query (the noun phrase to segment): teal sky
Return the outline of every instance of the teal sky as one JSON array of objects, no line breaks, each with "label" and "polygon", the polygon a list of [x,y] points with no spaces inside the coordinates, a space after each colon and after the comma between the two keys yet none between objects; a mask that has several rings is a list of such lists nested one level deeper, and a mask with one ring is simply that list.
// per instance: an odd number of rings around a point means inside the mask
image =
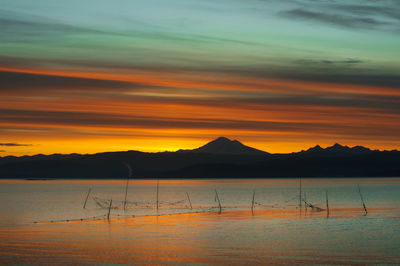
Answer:
[{"label": "teal sky", "polygon": [[314,75],[318,79],[331,81],[337,75],[342,75],[351,82],[362,82],[362,76],[385,75],[384,83],[397,82],[400,66],[400,1],[367,1],[363,0],[337,1],[257,1],[253,0],[239,1],[228,0],[208,1],[102,1],[55,1],[3,0],[0,10],[1,34],[0,55],[13,63],[58,65],[65,67],[87,68],[110,65],[125,68],[149,68],[156,69],[209,71],[248,74],[249,70],[255,75],[313,79]]}]

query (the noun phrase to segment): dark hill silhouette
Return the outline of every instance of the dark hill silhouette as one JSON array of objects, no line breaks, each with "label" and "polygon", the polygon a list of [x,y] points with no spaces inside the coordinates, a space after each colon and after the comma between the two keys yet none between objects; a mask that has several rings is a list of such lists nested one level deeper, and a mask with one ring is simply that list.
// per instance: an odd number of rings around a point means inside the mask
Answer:
[{"label": "dark hill silhouette", "polygon": [[355,146],[351,148],[351,147],[341,145],[337,143],[332,146],[326,148],[322,148],[318,145],[309,149],[305,151],[300,152],[299,154],[303,156],[348,156],[365,154],[373,152],[371,149],[363,147],[364,146]]},{"label": "dark hill silhouette", "polygon": [[237,141],[221,137],[199,148],[192,150],[182,150],[175,152],[146,153],[137,151],[109,152],[83,155],[79,154],[64,155],[60,154],[25,156],[18,157],[12,156],[0,157],[0,178],[126,178],[128,170],[124,163],[128,163],[132,166],[134,177],[139,178],[225,178],[300,177],[400,177],[400,152],[371,150],[361,146],[349,147],[338,144],[323,149],[318,145],[305,151],[288,154],[270,154],[244,145]]},{"label": "dark hill silhouette", "polygon": [[187,152],[200,153],[223,154],[237,154],[246,155],[244,154],[251,155],[265,155],[269,153],[251,147],[247,146],[236,140],[231,140],[225,137],[220,137],[198,148],[191,150],[180,150],[177,152]]}]

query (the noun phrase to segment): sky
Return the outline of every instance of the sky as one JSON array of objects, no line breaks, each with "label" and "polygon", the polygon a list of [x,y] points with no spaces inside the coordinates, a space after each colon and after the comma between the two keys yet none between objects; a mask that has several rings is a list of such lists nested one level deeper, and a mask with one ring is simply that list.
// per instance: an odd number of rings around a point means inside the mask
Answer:
[{"label": "sky", "polygon": [[361,145],[377,149],[400,149],[400,0],[148,0],[144,1],[126,0],[73,0],[65,1],[43,0],[1,0],[0,13],[0,156],[12,155],[66,153],[89,153],[120,150],[138,150],[150,152],[195,148],[219,136],[240,140],[245,144],[273,153],[298,151],[317,145],[328,146],[337,142],[348,146]]}]

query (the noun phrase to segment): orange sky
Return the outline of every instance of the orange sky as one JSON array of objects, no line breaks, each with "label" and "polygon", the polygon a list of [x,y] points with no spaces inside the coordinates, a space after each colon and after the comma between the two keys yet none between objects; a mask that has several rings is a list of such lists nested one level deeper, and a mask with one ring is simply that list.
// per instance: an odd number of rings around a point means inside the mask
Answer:
[{"label": "orange sky", "polygon": [[275,153],[298,151],[315,145],[328,146],[337,142],[351,146],[364,145],[371,148],[386,149],[398,149],[399,120],[400,115],[394,107],[390,106],[392,97],[398,97],[400,92],[393,88],[372,86],[284,80],[278,79],[229,77],[210,73],[206,76],[193,73],[173,73],[161,75],[148,71],[115,74],[84,71],[68,71],[49,69],[24,69],[1,67],[0,73],[10,79],[5,85],[10,87],[0,91],[1,156],[10,155],[65,153],[92,153],[106,151],[124,150],[159,151],[196,148],[217,137],[224,136],[242,141],[244,144]]}]

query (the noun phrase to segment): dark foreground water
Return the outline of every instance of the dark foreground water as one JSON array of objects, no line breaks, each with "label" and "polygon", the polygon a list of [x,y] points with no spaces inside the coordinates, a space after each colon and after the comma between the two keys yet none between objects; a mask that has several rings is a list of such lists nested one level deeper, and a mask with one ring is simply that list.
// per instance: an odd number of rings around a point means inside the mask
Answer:
[{"label": "dark foreground water", "polygon": [[[124,209],[125,181],[25,181],[5,180],[0,182],[0,264],[130,264],[143,265],[150,264],[173,265],[263,265],[324,264],[353,265],[400,264],[400,179],[302,179],[302,199],[326,210],[326,191],[328,191],[329,210],[318,211],[299,207],[299,179],[270,180],[191,180],[185,181],[171,180],[159,182],[158,207],[157,212],[157,181],[133,180],[129,183],[127,202]],[[369,213],[365,216],[357,186],[359,184]],[[113,199],[109,220],[107,218],[109,201]],[[89,188],[91,188],[85,210],[83,206]],[[254,207],[251,212],[253,192],[255,190]],[[215,189],[221,204],[221,213]]]}]

